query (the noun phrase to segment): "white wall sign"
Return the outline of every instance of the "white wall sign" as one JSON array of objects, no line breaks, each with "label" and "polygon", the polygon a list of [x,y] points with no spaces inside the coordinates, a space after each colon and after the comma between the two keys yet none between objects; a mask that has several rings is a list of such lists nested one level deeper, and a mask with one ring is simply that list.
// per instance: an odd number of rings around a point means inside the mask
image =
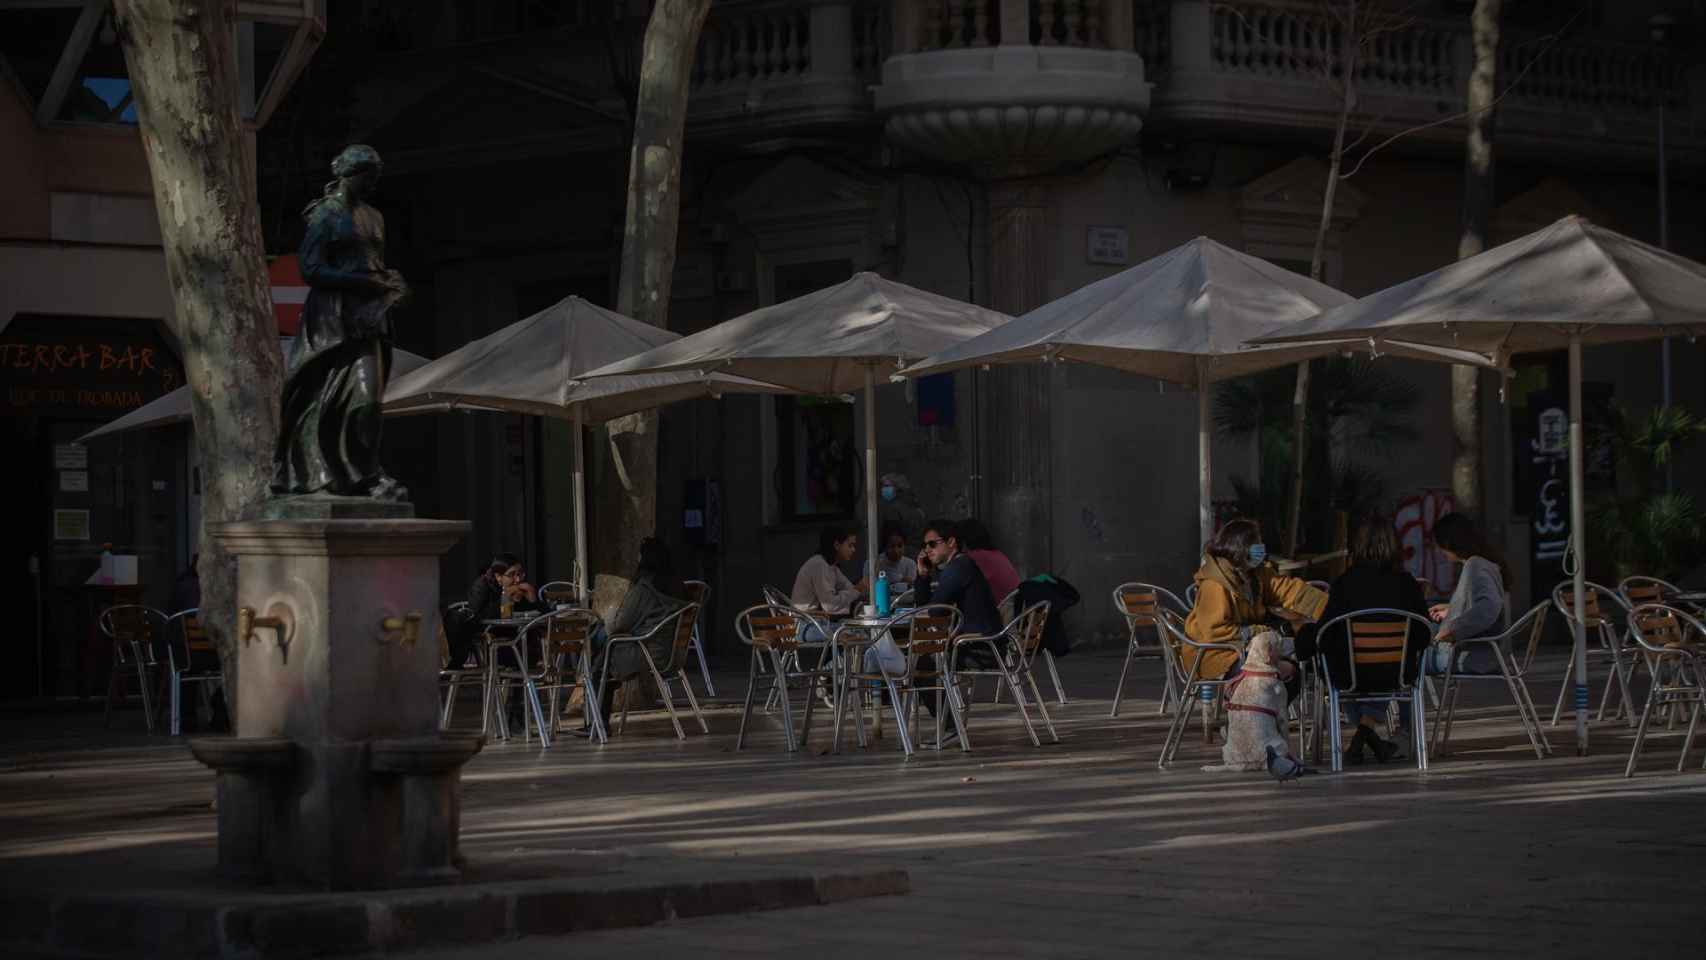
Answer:
[{"label": "white wall sign", "polygon": [[55,469],[62,470],[85,470],[88,466],[88,449],[78,444],[57,444],[54,448],[54,461]]},{"label": "white wall sign", "polygon": [[59,476],[59,489],[63,492],[89,492],[89,474],[85,469],[77,471],[60,471]]},{"label": "white wall sign", "polygon": [[90,539],[90,510],[54,510],[54,535],[56,540],[77,540],[86,541]]},{"label": "white wall sign", "polygon": [[1129,262],[1129,238],[1127,228],[1108,226],[1092,226],[1087,228],[1087,259],[1089,263],[1096,264],[1124,265]]}]

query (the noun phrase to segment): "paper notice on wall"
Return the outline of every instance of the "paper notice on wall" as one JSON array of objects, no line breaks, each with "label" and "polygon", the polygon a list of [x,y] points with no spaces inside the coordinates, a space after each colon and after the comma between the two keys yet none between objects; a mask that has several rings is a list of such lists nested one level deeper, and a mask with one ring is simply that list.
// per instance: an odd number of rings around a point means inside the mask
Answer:
[{"label": "paper notice on wall", "polygon": [[88,466],[88,449],[78,444],[57,444],[54,448],[54,461],[55,469],[62,470],[86,470]]},{"label": "paper notice on wall", "polygon": [[62,470],[59,474],[59,489],[63,492],[89,492],[89,473],[85,470]]}]

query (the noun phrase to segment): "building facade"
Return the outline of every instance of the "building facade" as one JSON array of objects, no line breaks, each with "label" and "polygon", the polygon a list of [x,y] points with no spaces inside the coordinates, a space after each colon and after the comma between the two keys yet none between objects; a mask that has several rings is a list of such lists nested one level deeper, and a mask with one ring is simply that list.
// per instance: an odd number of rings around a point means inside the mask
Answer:
[{"label": "building facade", "polygon": [[[1337,99],[1332,87],[1334,31],[1320,3],[1265,0],[717,0],[694,63],[671,328],[684,333],[867,271],[1018,314],[1202,234],[1307,273],[1321,216]],[[389,258],[415,285],[416,300],[397,315],[400,346],[434,357],[575,293],[611,305],[621,248],[628,118],[646,3],[581,0],[362,0],[330,9],[325,45],[258,138],[258,177],[270,252],[288,253],[300,239],[298,211],[326,180],[325,164],[345,141],[371,142],[385,157]],[[1086,596],[1072,627],[1086,637],[1118,630],[1107,592],[1131,578],[1184,586],[1196,561],[1194,395],[1154,381],[1079,365],[975,371],[878,390],[879,471],[905,475],[909,489],[885,520],[914,526],[923,515],[981,516],[1026,573],[1054,570]],[[1672,249],[1706,258],[1706,90],[1696,50],[1676,40],[1657,48],[1648,19],[1669,11],[1678,36],[1705,20],[1697,3],[1509,2],[1500,67],[1495,243],[1575,212],[1640,238],[1657,241],[1660,104],[1664,104]],[[768,584],[788,585],[824,522],[850,521],[858,508],[860,410],[839,398],[728,398],[672,406],[661,415],[658,529],[715,588],[714,633],[730,644],[730,619]],[[1440,266],[1456,256],[1463,185],[1463,101],[1470,56],[1468,2],[1415,2],[1371,48],[1359,71],[1351,137],[1368,156],[1338,188],[1325,241],[1325,281],[1359,295]],[[472,520],[475,532],[445,563],[447,595],[498,549],[524,553],[536,578],[566,576],[572,554],[568,430],[561,424],[484,413],[394,420],[387,433],[391,462],[425,514]],[[1448,368],[1383,359],[1380,370],[1415,394],[1402,441],[1363,451],[1352,422],[1332,452],[1364,477],[1364,500],[1425,515],[1451,483]],[[1529,397],[1557,384],[1555,366],[1537,357],[1505,391],[1483,381],[1486,510],[1516,558],[1527,555],[1534,508],[1518,463]],[[1634,410],[1659,401],[1658,346],[1590,349],[1587,377]],[[1215,495],[1231,504],[1264,473],[1262,448],[1248,435],[1217,437]],[[1672,377],[1676,402],[1704,407],[1699,347],[1676,344]]]}]

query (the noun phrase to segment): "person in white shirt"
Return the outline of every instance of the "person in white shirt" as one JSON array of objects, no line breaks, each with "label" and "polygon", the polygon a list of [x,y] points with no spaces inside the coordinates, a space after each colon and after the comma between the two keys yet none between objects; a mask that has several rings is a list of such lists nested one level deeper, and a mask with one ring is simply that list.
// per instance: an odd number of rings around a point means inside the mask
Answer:
[{"label": "person in white shirt", "polygon": [[885,549],[878,562],[878,570],[880,574],[885,574],[889,584],[889,597],[896,598],[909,589],[916,578],[917,569],[916,562],[912,557],[906,555],[906,545],[904,536],[897,530],[891,530],[885,534]]},{"label": "person in white shirt", "polygon": [[851,583],[837,566],[858,556],[858,531],[844,526],[832,525],[823,528],[820,534],[819,550],[803,563],[796,576],[790,598],[792,604],[800,610],[815,610],[831,616],[846,616],[869,590],[868,577]]}]

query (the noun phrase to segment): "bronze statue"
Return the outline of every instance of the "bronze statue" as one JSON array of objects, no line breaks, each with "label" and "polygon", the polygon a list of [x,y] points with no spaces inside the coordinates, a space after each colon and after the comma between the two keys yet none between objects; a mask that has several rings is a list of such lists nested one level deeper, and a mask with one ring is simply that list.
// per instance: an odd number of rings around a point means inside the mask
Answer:
[{"label": "bronze statue", "polygon": [[299,252],[301,274],[310,289],[302,311],[300,328],[291,347],[281,406],[281,422],[271,487],[275,496],[317,494],[365,497],[387,501],[407,501],[407,490],[385,472],[380,462],[381,404],[391,364],[392,340],[388,310],[404,298],[408,290],[399,272],[384,267],[384,219],[366,200],[381,176],[383,162],[372,147],[352,144],[340,153],[330,168],[337,179],[327,185],[324,196],[306,207],[307,230]]}]

